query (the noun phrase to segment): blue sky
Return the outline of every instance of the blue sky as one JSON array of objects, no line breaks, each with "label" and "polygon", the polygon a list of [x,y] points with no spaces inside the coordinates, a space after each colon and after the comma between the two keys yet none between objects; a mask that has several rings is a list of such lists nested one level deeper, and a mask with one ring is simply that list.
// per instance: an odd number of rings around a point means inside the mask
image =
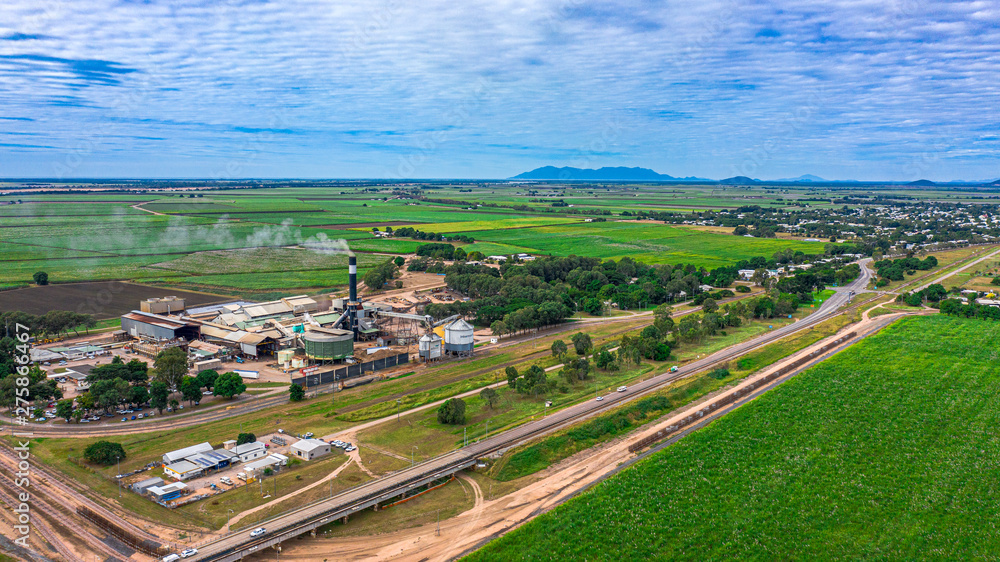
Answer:
[{"label": "blue sky", "polygon": [[1000,2],[941,2],[901,0],[766,3],[749,1],[658,2],[641,0],[461,1],[222,0],[218,2],[5,0],[0,6],[0,177],[256,177],[501,178],[540,166],[644,166],[675,176],[786,178],[808,173],[834,179],[908,180],[1000,178]]}]

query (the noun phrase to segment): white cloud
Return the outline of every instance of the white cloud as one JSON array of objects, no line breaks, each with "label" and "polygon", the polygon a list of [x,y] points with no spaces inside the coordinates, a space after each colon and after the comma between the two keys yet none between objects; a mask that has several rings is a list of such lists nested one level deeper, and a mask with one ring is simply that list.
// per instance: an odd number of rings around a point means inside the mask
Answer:
[{"label": "white cloud", "polygon": [[[261,176],[378,176],[395,174],[404,160],[417,177],[497,177],[542,164],[645,165],[673,175],[723,176],[751,161],[757,176],[896,177],[930,149],[941,157],[927,176],[996,176],[997,140],[979,140],[981,127],[999,122],[1000,37],[996,2],[951,3],[920,0],[769,4],[712,0],[682,6],[642,1],[585,3],[578,0],[433,2],[325,2],[317,0],[129,3],[109,0],[70,2],[10,0],[0,5],[0,37],[19,34],[40,39],[0,40],[0,116],[35,118],[1,123],[0,143],[55,146],[61,150],[0,146],[2,175]],[[106,61],[137,72],[103,74],[100,61]],[[8,133],[36,133],[32,142],[16,141]],[[615,136],[607,135],[609,120],[617,123]]]}]

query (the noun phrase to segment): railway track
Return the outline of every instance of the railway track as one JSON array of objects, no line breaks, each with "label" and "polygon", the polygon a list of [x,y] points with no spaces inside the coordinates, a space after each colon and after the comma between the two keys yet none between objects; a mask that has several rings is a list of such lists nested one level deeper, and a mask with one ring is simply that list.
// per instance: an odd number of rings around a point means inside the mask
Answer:
[{"label": "railway track", "polygon": [[[44,485],[52,489],[52,493],[44,493],[50,500],[62,505],[66,512],[75,515],[78,506],[84,506],[113,522],[125,530],[143,539],[149,540],[158,544],[162,542],[160,538],[142,529],[86,496],[82,491],[69,483],[59,475],[37,464],[32,464],[31,471],[34,477],[32,481],[33,488],[37,491],[41,489],[39,477],[44,478]],[[16,455],[10,445],[0,440],[0,462],[6,469],[10,470],[17,464]]]},{"label": "railway track", "polygon": [[[73,534],[88,544],[93,551],[99,552],[113,560],[120,561],[126,558],[119,552],[108,546],[83,526],[74,521],[68,514],[59,509],[57,505],[50,504],[50,498],[38,492],[38,486],[32,486],[30,509],[35,513],[40,512],[51,522],[57,522]],[[82,560],[70,550],[55,532],[45,524],[39,525],[38,517],[32,517],[32,528],[37,528],[42,535],[58,552],[69,560]],[[0,487],[3,491],[2,496],[5,502],[9,503],[14,500],[12,494],[8,496],[8,491],[18,489],[13,481],[5,474],[0,473]],[[12,507],[18,504],[13,502]]]}]

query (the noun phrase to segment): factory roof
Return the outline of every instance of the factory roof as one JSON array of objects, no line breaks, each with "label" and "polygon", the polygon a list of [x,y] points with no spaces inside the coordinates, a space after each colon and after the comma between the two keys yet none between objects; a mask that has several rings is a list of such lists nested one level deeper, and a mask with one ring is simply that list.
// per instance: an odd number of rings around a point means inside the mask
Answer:
[{"label": "factory roof", "polygon": [[170,329],[178,329],[189,325],[188,323],[157,315],[133,310],[133,311],[121,317]]},{"label": "factory roof", "polygon": [[254,441],[254,442],[238,445],[232,450],[236,455],[240,455],[257,450],[264,449],[265,447],[264,443],[258,441]]},{"label": "factory roof", "polygon": [[164,468],[178,474],[184,474],[198,470],[202,470],[205,466],[186,460],[183,460],[167,465]]},{"label": "factory roof", "polygon": [[163,454],[164,461],[168,463],[178,461],[192,455],[214,450],[209,442],[204,442],[199,444],[180,449]]},{"label": "factory roof", "polygon": [[274,455],[270,455],[259,460],[248,463],[243,467],[249,471],[253,471],[261,468],[265,468],[276,464],[280,464],[282,460],[273,456]]},{"label": "factory roof", "polygon": [[291,306],[281,301],[270,301],[272,302],[261,303],[251,306],[246,306],[242,309],[249,317],[254,318],[265,316],[270,316],[291,313],[293,310]]}]

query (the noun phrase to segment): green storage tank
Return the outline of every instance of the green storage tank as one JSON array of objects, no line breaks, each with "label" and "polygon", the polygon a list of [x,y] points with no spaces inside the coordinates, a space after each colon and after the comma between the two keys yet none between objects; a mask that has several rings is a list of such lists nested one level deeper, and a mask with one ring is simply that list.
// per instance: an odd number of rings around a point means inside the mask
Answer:
[{"label": "green storage tank", "polygon": [[314,361],[322,361],[342,359],[353,355],[353,332],[345,330],[324,329],[320,331],[310,330],[301,336],[306,356]]}]

